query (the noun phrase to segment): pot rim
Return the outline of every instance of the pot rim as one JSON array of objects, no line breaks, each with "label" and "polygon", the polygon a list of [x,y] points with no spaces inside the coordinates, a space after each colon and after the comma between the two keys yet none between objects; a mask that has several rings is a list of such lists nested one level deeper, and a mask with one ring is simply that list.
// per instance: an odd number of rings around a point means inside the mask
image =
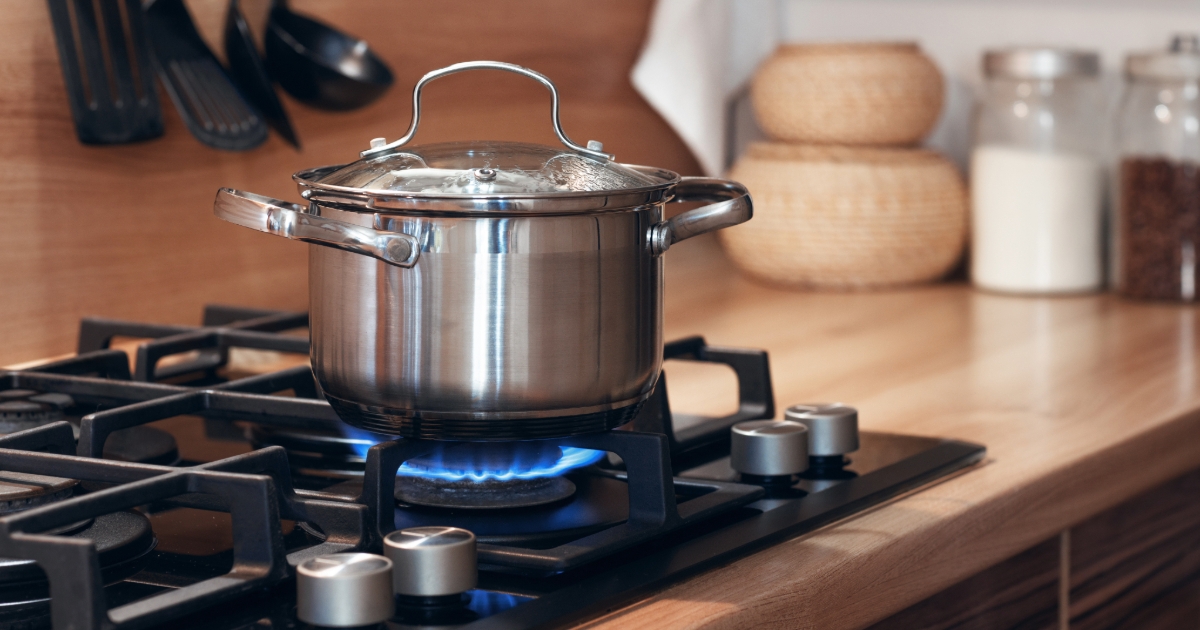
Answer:
[{"label": "pot rim", "polygon": [[456,194],[397,191],[377,191],[319,183],[315,180],[347,165],[342,164],[317,167],[297,172],[292,176],[303,199],[323,205],[331,205],[345,210],[376,213],[382,210],[447,212],[457,214],[496,216],[496,213],[564,215],[614,211],[669,201],[682,177],[677,173],[664,169],[638,165],[623,165],[663,181],[654,185],[619,190],[494,194]]}]

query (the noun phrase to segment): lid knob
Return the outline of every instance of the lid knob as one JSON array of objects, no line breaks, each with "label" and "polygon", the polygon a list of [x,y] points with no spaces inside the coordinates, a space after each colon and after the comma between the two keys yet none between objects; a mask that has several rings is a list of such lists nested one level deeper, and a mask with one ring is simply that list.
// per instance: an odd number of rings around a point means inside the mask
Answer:
[{"label": "lid knob", "polygon": [[453,527],[417,527],[392,532],[384,538],[384,552],[394,565],[392,583],[395,594],[413,597],[433,597],[460,594],[475,587],[477,580],[477,564],[476,539],[473,533],[467,530]]},{"label": "lid knob", "polygon": [[380,623],[390,618],[395,610],[391,584],[393,563],[386,557],[365,553],[337,553],[310,558],[299,565],[296,570],[297,598],[297,617],[303,622],[326,627],[352,627]]},{"label": "lid knob", "polygon": [[731,428],[731,467],[736,471],[744,474],[768,477],[788,476],[804,472],[809,466],[808,429],[801,423],[789,421],[760,420],[741,422]]}]

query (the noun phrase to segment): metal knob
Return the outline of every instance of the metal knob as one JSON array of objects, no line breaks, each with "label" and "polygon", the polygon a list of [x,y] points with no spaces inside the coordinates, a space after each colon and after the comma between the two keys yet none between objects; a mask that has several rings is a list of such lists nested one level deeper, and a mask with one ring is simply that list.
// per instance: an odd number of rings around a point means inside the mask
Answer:
[{"label": "metal knob", "polygon": [[785,411],[785,419],[803,424],[808,428],[809,452],[812,456],[819,457],[842,455],[855,451],[859,448],[858,423],[858,413],[855,408],[838,403],[795,404]]},{"label": "metal knob", "polygon": [[459,594],[475,588],[477,580],[477,566],[476,539],[473,533],[464,529],[449,527],[418,527],[396,531],[387,535],[384,540],[384,552],[394,565],[392,583],[395,594],[419,597],[429,597]]},{"label": "metal knob", "polygon": [[809,465],[808,430],[803,424],[787,421],[762,420],[742,422],[732,426],[731,443],[731,467],[739,473],[763,476],[783,476],[797,474],[805,471]]},{"label": "metal knob", "polygon": [[314,625],[330,627],[351,627],[380,623],[393,616],[394,602],[392,590],[392,561],[382,556],[364,553],[339,553],[315,557],[305,561],[297,567],[297,615],[300,620]]}]

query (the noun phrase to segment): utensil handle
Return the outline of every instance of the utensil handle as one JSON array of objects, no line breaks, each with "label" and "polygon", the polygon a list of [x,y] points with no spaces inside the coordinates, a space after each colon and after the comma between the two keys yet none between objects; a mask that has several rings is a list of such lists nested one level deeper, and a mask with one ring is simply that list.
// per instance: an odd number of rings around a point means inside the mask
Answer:
[{"label": "utensil handle", "polygon": [[383,137],[372,140],[370,149],[363,151],[360,155],[365,158],[393,152],[413,139],[417,130],[420,118],[420,107],[422,90],[426,84],[435,79],[464,71],[485,69],[506,71],[528,77],[537,81],[543,85],[550,91],[552,98],[551,114],[554,131],[561,142],[570,149],[606,161],[613,159],[612,155],[602,151],[603,145],[596,141],[589,141],[586,147],[578,145],[567,137],[561,126],[559,112],[559,96],[556,88],[548,77],[530,69],[510,63],[493,61],[473,61],[454,64],[425,74],[417,83],[413,91],[412,118],[407,133],[401,138],[388,144]]},{"label": "utensil handle", "polygon": [[214,214],[223,220],[259,231],[291,239],[335,248],[371,257],[392,265],[409,268],[415,265],[420,252],[419,244],[415,238],[407,234],[384,232],[310,214],[300,205],[252,193],[225,188],[218,191],[214,206]]},{"label": "utensil handle", "polygon": [[740,224],[749,220],[753,214],[752,200],[747,189],[736,182],[715,178],[683,177],[675,189],[674,202],[700,201],[718,202],[681,213],[669,220],[655,224],[650,229],[649,240],[653,255],[662,255],[672,244],[706,233]]}]

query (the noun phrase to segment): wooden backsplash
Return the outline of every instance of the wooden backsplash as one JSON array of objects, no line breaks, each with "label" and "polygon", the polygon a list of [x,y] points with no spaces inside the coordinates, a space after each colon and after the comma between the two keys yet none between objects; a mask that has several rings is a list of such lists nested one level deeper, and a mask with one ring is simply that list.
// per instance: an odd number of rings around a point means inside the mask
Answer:
[{"label": "wooden backsplash", "polygon": [[[167,132],[162,138],[135,145],[91,147],[75,139],[45,1],[7,2],[0,24],[0,168],[8,174],[0,217],[0,365],[73,351],[79,317],[92,315],[160,322],[197,323],[205,302],[304,310],[307,299],[307,247],[224,223],[212,216],[211,205],[217,187],[228,186],[298,201],[289,174],[306,167],[354,160],[372,136],[401,136],[409,121],[411,85],[427,70],[470,59],[498,59],[532,67],[552,77],[563,95],[563,127],[578,142],[597,138],[622,161],[657,165],[690,174],[699,170],[681,142],[630,86],[628,76],[645,34],[652,1],[473,0],[292,0],[293,9],[318,17],[367,40],[394,69],[397,83],[382,100],[361,111],[338,114],[310,110],[290,100],[285,101],[305,148],[299,153],[273,135],[263,147],[244,153],[228,153],[202,146],[190,136],[162,93]],[[515,75],[484,71],[443,78],[426,90],[418,143],[456,139],[507,139],[556,144],[548,122],[549,98],[543,87]],[[205,36],[219,49],[226,0],[187,1]]]}]

